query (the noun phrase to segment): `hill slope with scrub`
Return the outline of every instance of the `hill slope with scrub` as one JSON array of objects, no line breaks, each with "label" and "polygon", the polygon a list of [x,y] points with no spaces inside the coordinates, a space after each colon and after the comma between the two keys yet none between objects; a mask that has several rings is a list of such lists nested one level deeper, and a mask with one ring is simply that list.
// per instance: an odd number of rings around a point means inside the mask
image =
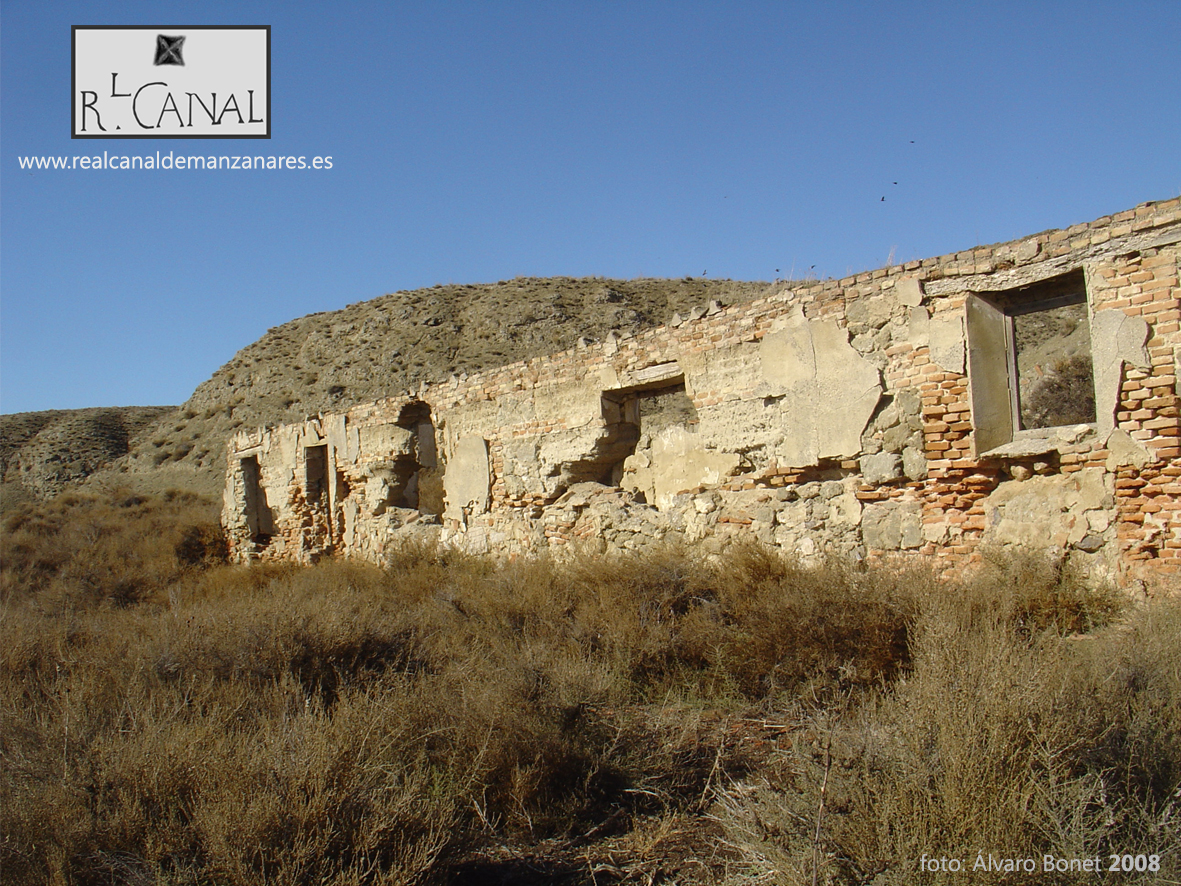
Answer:
[{"label": "hill slope with scrub", "polygon": [[[612,331],[634,332],[667,322],[676,313],[706,306],[711,299],[730,304],[764,295],[772,284],[698,278],[621,280],[559,277],[514,279],[490,284],[444,285],[390,294],[333,311],[311,314],[273,328],[239,352],[196,389],[186,403],[176,408],[81,410],[4,416],[0,427],[6,500],[49,496],[77,483],[123,486],[157,492],[174,487],[213,496],[221,490],[226,440],[238,428],[292,421],[411,390],[420,383],[491,368],[572,348],[582,339],[597,341]],[[124,443],[113,447],[109,442],[112,425],[127,426]],[[81,452],[96,453],[69,470],[59,469]]]}]

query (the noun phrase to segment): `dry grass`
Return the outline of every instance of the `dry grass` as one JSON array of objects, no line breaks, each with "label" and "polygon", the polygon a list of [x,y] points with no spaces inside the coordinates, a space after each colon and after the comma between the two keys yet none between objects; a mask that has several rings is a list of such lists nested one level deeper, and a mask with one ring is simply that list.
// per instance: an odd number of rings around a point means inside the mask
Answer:
[{"label": "dry grass", "polygon": [[[6,882],[178,884],[516,882],[810,882],[813,864],[825,882],[913,882],[920,854],[1161,852],[1176,844],[1181,755],[1178,664],[1181,613],[1164,603],[1123,618],[1118,597],[1090,590],[1075,576],[1032,561],[995,567],[969,587],[941,584],[925,574],[826,567],[812,571],[755,548],[712,563],[673,547],[644,556],[497,564],[452,553],[407,548],[384,569],[332,561],[308,568],[223,566],[199,502],[173,499],[66,499],[22,511],[5,525],[0,646],[0,862]],[[815,839],[822,782],[826,808]]]},{"label": "dry grass", "polygon": [[0,535],[0,603],[35,599],[39,607],[85,608],[99,602],[127,606],[165,590],[188,572],[225,559],[225,546],[217,521],[217,507],[187,492],[170,492],[161,497],[150,497],[119,490],[103,494],[65,493],[46,503],[26,499],[5,510]]},{"label": "dry grass", "polygon": [[[857,705],[819,704],[811,714],[811,728],[796,734],[778,769],[768,767],[758,778],[731,785],[721,806],[734,837],[777,883],[810,883],[819,791],[827,776],[828,813],[821,826],[821,880],[844,883],[979,882],[1079,882],[1078,876],[1043,872],[1043,854],[1079,859],[1100,856],[1106,873],[1109,854],[1158,854],[1162,868],[1142,882],[1166,882],[1179,871],[1177,848],[1181,843],[1181,694],[1181,607],[1174,601],[1158,602],[1104,628],[1121,610],[1119,597],[1091,591],[1078,575],[1061,573],[1049,564],[1028,560],[994,567],[970,586],[971,595],[942,593],[922,601],[912,630],[913,666],[905,676]],[[1036,874],[973,871],[978,852],[998,859],[1036,859]],[[965,873],[919,876],[922,856],[961,859]],[[1140,881],[1104,873],[1109,882]]]}]

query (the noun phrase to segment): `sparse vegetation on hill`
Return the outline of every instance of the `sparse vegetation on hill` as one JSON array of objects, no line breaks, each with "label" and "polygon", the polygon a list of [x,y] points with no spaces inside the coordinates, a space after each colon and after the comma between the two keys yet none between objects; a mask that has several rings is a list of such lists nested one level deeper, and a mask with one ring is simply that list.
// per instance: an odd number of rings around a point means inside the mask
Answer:
[{"label": "sparse vegetation on hill", "polygon": [[3,507],[28,498],[48,498],[109,467],[132,450],[144,430],[172,411],[173,407],[117,407],[68,410],[56,410],[0,416],[0,478],[3,482]]},{"label": "sparse vegetation on hill", "polygon": [[[178,408],[162,410],[122,451],[103,449],[104,457],[83,471],[60,471],[60,463],[75,460],[74,453],[95,447],[103,438],[91,426],[73,421],[82,411],[72,411],[50,446],[35,451],[24,447],[33,473],[72,482],[97,473],[91,484],[129,484],[142,491],[161,491],[170,486],[214,496],[221,490],[226,440],[237,428],[299,420],[311,415],[406,392],[420,382],[442,379],[453,373],[469,373],[572,348],[580,338],[599,340],[612,330],[635,331],[668,322],[674,312],[706,306],[711,299],[733,304],[766,294],[771,284],[697,278],[621,280],[559,277],[514,279],[491,284],[445,285],[391,294],[334,311],[311,314],[276,327],[235,355]],[[0,432],[4,450],[21,448],[21,428],[38,414],[5,417]],[[56,493],[61,487],[30,486],[5,489],[8,499]],[[10,482],[32,474],[4,471]],[[105,410],[127,416],[129,410]]]},{"label": "sparse vegetation on hill", "polygon": [[920,856],[1019,858],[1160,855],[1153,874],[1104,874],[1105,883],[1177,880],[1181,816],[1181,609],[1166,600],[1131,610],[1125,599],[1043,561],[996,563],[971,580],[943,584],[926,573],[842,567],[807,569],[761,549],[737,549],[715,562],[672,548],[630,557],[506,563],[408,547],[383,569],[346,562],[247,568],[222,565],[208,506],[189,496],[72,496],[7,515],[0,578],[0,859],[5,882],[87,884],[665,883],[703,884],[976,882],[1079,883],[1067,874],[918,876]]}]

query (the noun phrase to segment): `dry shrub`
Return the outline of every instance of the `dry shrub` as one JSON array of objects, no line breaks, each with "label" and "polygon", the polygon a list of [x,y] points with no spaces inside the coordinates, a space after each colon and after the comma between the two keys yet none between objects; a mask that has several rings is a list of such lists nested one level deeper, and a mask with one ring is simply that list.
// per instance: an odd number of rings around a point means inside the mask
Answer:
[{"label": "dry shrub", "polygon": [[1033,385],[1027,396],[1023,397],[1021,408],[1022,426],[1030,428],[1047,428],[1073,424],[1083,421],[1093,421],[1095,414],[1095,399],[1093,366],[1090,353],[1083,353],[1056,360],[1047,374]]},{"label": "dry shrub", "polygon": [[1031,638],[1048,629],[1062,635],[1087,632],[1110,623],[1123,612],[1128,598],[1113,587],[1091,579],[1080,564],[1049,554],[1001,549],[984,550],[984,568],[977,573],[968,587],[952,594],[942,593],[928,601],[929,617],[965,631],[974,630],[986,625]]},{"label": "dry shrub", "polygon": [[104,494],[65,493],[48,502],[26,502],[5,514],[0,534],[0,600],[7,601],[36,594],[41,605],[70,608],[100,600],[115,606],[127,606],[165,590],[188,569],[225,562],[225,547],[214,504],[190,493],[170,492],[161,497],[138,495],[115,489]]},{"label": "dry shrub", "polygon": [[[966,859],[963,876],[928,877],[924,882],[1073,882],[1041,871],[1042,857],[1093,858],[1126,853],[1159,854],[1163,872],[1178,871],[1175,847],[1181,844],[1181,674],[1175,660],[1181,644],[1181,608],[1174,602],[1155,603],[1123,622],[1106,627],[1126,605],[1108,589],[1088,589],[1076,573],[1034,558],[995,564],[966,586],[949,585],[923,601],[912,634],[913,666],[904,677],[859,705],[817,706],[778,769],[770,767],[758,778],[732,787],[723,803],[732,834],[765,866],[791,873],[783,882],[809,882],[817,849],[822,875],[832,882],[915,883],[922,856]],[[979,851],[998,859],[1036,858],[1037,873],[1006,876],[971,870]],[[819,843],[815,843],[815,825],[823,791],[826,804]],[[1135,877],[1108,875],[1113,882],[1135,882]]]},{"label": "dry shrub", "polygon": [[211,582],[211,600],[197,581],[173,605],[116,611],[96,609],[70,621],[26,609],[5,621],[5,632],[41,640],[10,645],[4,656],[3,711],[5,726],[4,867],[32,881],[54,878],[77,883],[108,882],[112,868],[128,864],[146,877],[191,875],[203,882],[416,882],[467,839],[471,803],[500,762],[514,707],[507,698],[463,699],[464,675],[429,656],[405,611],[390,605],[379,570],[329,563],[317,570],[279,572],[252,598],[225,596],[222,581]]},{"label": "dry shrub", "polygon": [[0,693],[4,730],[3,865],[17,881],[107,882],[114,874],[234,882],[415,882],[438,878],[463,845],[484,828],[543,835],[593,819],[625,781],[608,760],[611,737],[592,707],[567,698],[599,698],[611,681],[595,668],[578,668],[573,647],[548,651],[553,628],[546,615],[529,623],[516,580],[545,572],[543,565],[506,571],[479,592],[484,562],[426,573],[329,561],[314,568],[215,569],[174,585],[167,605],[75,608],[68,615],[29,603],[5,613]]},{"label": "dry shrub", "polygon": [[576,618],[586,647],[606,650],[624,663],[636,687],[650,698],[673,690],[707,695],[732,694],[753,702],[813,681],[865,686],[890,677],[908,662],[907,632],[915,591],[933,581],[925,572],[909,572],[900,581],[862,573],[833,561],[821,567],[807,567],[772,550],[739,546],[721,560],[709,561],[680,548],[660,549],[643,557],[619,557],[579,563],[571,567],[570,591],[577,595]]},{"label": "dry shrub", "polygon": [[676,688],[674,670],[647,681],[634,665],[648,656],[667,659],[683,653],[658,651],[659,642],[682,643],[677,629],[699,606],[687,589],[698,587],[717,598],[718,575],[700,563],[675,560],[587,562],[567,568],[542,559],[495,567],[485,560],[410,552],[384,570],[349,562],[326,562],[310,569],[221,567],[181,574],[164,595],[114,608],[101,597],[81,594],[69,610],[41,605],[58,587],[49,583],[5,612],[0,692],[5,728],[5,863],[8,870],[75,883],[101,882],[117,874],[254,882],[392,882],[439,878],[465,842],[488,831],[539,837],[592,829],[606,819],[701,802],[703,778],[721,775],[719,754],[688,732],[673,740],[667,718],[636,714],[628,705],[639,695]]},{"label": "dry shrub", "polygon": [[[751,859],[745,870],[808,873],[819,786],[829,774],[821,847],[832,882],[909,881],[918,855],[975,846],[1003,851],[1152,851],[1174,838],[1181,757],[1175,650],[1181,623],[1177,610],[1147,609],[1126,630],[1100,627],[1119,613],[1113,597],[1088,590],[1072,571],[1040,561],[1002,563],[971,587],[941,584],[923,572],[802,565],[760,548],[738,549],[715,561],[672,547],[630,556],[497,563],[423,545],[399,551],[385,568],[332,560],[310,567],[220,565],[181,502],[77,500],[27,514],[11,529],[30,549],[13,561],[0,622],[0,866],[11,883],[442,883],[481,846],[584,845],[591,839],[689,815],[719,815]],[[88,549],[69,540],[97,520],[141,546],[126,575],[149,588],[122,603],[78,581]]]}]

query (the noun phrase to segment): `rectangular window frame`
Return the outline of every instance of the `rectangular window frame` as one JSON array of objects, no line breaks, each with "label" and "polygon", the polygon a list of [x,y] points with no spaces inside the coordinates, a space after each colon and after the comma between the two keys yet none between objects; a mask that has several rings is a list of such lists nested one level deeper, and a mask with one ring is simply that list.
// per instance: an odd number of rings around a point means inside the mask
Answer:
[{"label": "rectangular window frame", "polygon": [[[1046,451],[1056,448],[1051,443],[1058,428],[1072,425],[1026,429],[1022,427],[1019,369],[1014,318],[1076,304],[1085,304],[1089,328],[1093,311],[1083,268],[1078,268],[1042,280],[1005,290],[968,293],[965,304],[965,323],[968,346],[969,395],[976,457],[986,457],[1009,444],[1047,441]],[[1081,423],[1093,428],[1098,426],[1093,416],[1090,421]]]}]

